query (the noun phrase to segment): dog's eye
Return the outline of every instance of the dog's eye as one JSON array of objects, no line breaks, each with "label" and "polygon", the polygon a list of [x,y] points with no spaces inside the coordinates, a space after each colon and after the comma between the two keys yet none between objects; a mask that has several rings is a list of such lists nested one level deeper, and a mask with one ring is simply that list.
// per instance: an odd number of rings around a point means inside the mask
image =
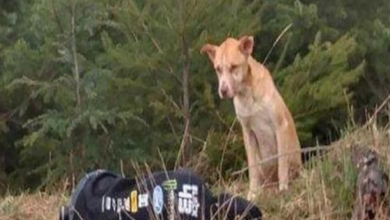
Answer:
[{"label": "dog's eye", "polygon": [[230,72],[232,72],[236,70],[237,69],[237,65],[232,65],[230,68]]},{"label": "dog's eye", "polygon": [[216,72],[219,73],[221,72],[221,66],[220,68],[219,66],[215,68]]}]

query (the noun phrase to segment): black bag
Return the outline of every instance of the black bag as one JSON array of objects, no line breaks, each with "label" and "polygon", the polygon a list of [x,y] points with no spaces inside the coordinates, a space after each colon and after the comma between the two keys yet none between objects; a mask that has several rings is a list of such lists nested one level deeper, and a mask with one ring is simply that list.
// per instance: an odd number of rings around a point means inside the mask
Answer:
[{"label": "black bag", "polygon": [[238,197],[233,197],[226,193],[221,194],[215,198],[199,176],[186,169],[172,171],[162,171],[138,178],[131,179],[122,177],[112,172],[105,170],[98,170],[88,173],[81,179],[72,195],[70,205],[61,207],[60,212],[60,220],[143,220],[158,219],[171,220],[175,219],[186,220],[221,219],[221,216],[233,220],[235,216],[246,217],[242,219],[261,219],[262,215],[261,211],[255,206],[245,199]]}]

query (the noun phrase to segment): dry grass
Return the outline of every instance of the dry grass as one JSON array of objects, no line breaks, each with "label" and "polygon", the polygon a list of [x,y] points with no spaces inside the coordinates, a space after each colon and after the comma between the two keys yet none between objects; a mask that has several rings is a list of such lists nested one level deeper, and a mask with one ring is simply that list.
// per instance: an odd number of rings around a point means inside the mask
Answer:
[{"label": "dry grass", "polygon": [[[378,131],[374,136],[370,129],[367,130],[360,130],[333,144],[333,150],[328,152],[321,156],[316,158],[311,164],[308,164],[301,177],[294,182],[291,189],[287,192],[275,196],[275,194],[265,194],[259,199],[259,203],[265,215],[265,219],[271,220],[290,219],[296,219],[341,220],[350,219],[352,214],[356,179],[356,171],[351,162],[350,157],[350,147],[352,143],[359,143],[364,146],[370,147],[379,153],[381,164],[388,174],[389,173],[390,161],[390,135],[389,131]],[[380,219],[389,219],[387,218],[377,218]],[[376,142],[376,146],[372,145]]]},{"label": "dry grass", "polygon": [[7,196],[0,199],[0,219],[5,220],[54,220],[58,220],[58,214],[59,206],[63,204],[67,201],[67,198],[61,195],[49,195],[45,193],[37,193],[35,194],[24,194],[17,196]]},{"label": "dry grass", "polygon": [[[333,144],[333,149],[317,157],[307,164],[300,178],[293,182],[289,190],[286,192],[276,194],[269,192],[262,192],[257,202],[264,215],[264,219],[271,220],[297,219],[302,220],[341,220],[350,219],[352,213],[356,178],[356,172],[352,166],[350,159],[350,145],[353,143],[359,143],[377,151],[381,158],[380,163],[388,173],[390,165],[390,130],[380,130],[369,128],[345,135],[343,139]],[[58,207],[68,201],[67,197],[63,195],[50,195],[43,193],[37,194],[23,194],[15,197],[9,196],[0,199],[0,220],[20,220],[24,219],[35,220],[51,220],[58,219]],[[242,180],[237,181],[221,180],[213,186],[214,191],[218,191],[222,190],[245,196],[247,188],[247,183],[243,176]]]},{"label": "dry grass", "polygon": [[[326,151],[319,156],[313,158],[311,162],[307,163],[301,177],[294,181],[290,189],[286,192],[281,193],[263,192],[257,202],[264,214],[264,219],[273,220],[295,219],[300,220],[341,220],[350,219],[352,214],[357,172],[352,164],[350,156],[350,148],[353,143],[357,143],[375,150],[380,156],[380,164],[388,174],[389,173],[390,161],[390,130],[380,130],[370,127],[346,134],[344,138],[336,142],[331,145],[332,150]],[[244,196],[246,195],[247,184],[227,182],[223,187],[219,186],[218,187],[230,192]],[[377,219],[383,220],[388,218],[382,217]]]}]

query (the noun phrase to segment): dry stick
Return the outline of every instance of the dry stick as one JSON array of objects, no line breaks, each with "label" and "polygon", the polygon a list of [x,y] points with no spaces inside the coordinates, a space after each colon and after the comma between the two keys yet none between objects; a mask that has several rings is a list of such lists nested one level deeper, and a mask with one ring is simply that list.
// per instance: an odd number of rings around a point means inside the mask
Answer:
[{"label": "dry stick", "polygon": [[222,155],[220,163],[220,169],[219,167],[220,172],[222,170],[222,166],[223,162],[226,149],[230,138],[233,130],[233,128],[235,124],[237,118],[234,118],[234,120],[231,125],[229,131],[228,135],[226,139]]},{"label": "dry stick", "polygon": [[179,136],[178,136],[176,131],[170,118],[169,115],[166,117],[172,132],[176,140],[177,144],[181,143],[180,142]]},{"label": "dry stick", "polygon": [[[342,214],[346,214],[350,212],[347,211],[334,211],[330,212],[323,214],[323,218],[324,217],[335,215],[338,214],[338,215]],[[316,216],[312,217],[306,218],[303,220],[317,220],[321,218],[319,217]]]},{"label": "dry stick", "polygon": [[79,68],[77,58],[76,40],[75,31],[75,10],[76,4],[73,0],[72,2],[72,8],[71,27],[72,44],[71,46],[74,64],[74,70],[76,86],[77,108],[78,106],[79,108],[81,103],[80,88],[80,81]]},{"label": "dry stick", "polygon": [[370,118],[363,127],[363,129],[367,128],[370,124],[372,124],[377,115],[386,105],[390,100],[390,95],[387,96],[387,97],[382,103],[374,112],[373,116],[371,117]]},{"label": "dry stick", "polygon": [[188,135],[189,127],[190,124],[189,121],[187,121],[185,127],[184,134],[182,139],[179,151],[177,157],[175,165],[175,169],[176,169],[179,163],[180,159],[180,157],[179,159],[181,153],[183,153],[183,149],[187,146],[185,146],[185,140],[186,142],[185,138],[186,138],[184,135]]},{"label": "dry stick", "polygon": [[120,165],[121,173],[122,177],[125,177],[124,168],[123,164],[123,160],[121,158],[120,161]]},{"label": "dry stick", "polygon": [[[190,138],[190,129],[191,129],[190,125],[191,119],[189,99],[188,83],[190,64],[190,56],[189,52],[188,43],[185,36],[184,25],[184,17],[183,19],[184,11],[184,5],[183,0],[178,0],[180,27],[179,31],[182,48],[182,55],[184,56],[183,67],[182,90],[183,88],[183,106],[182,110],[184,117],[185,124],[185,128],[180,148],[180,152],[182,155],[183,161],[183,165],[186,163],[187,155],[185,151],[187,151],[191,141]],[[175,168],[177,165],[178,161],[176,161]]]},{"label": "dry stick", "polygon": [[268,162],[275,159],[278,159],[279,157],[286,156],[297,153],[307,153],[322,150],[330,150],[336,147],[334,146],[318,146],[314,147],[310,147],[299,150],[293,151],[288,152],[283,154],[272,156],[260,161],[254,165],[250,166],[249,166],[238,171],[232,173],[232,175],[237,175],[242,173],[249,169],[251,167],[258,166],[260,165]]},{"label": "dry stick", "polygon": [[158,152],[160,158],[163,165],[163,170],[166,171],[167,171],[166,165],[164,159],[164,158],[159,148],[158,149],[157,148]]},{"label": "dry stick", "polygon": [[55,19],[60,30],[61,35],[62,34],[64,33],[63,28],[59,19],[59,17],[57,11],[57,10],[54,4],[54,0],[51,1],[52,6],[52,10],[54,14]]},{"label": "dry stick", "polygon": [[263,62],[264,65],[267,60],[269,56],[273,50],[276,45],[279,41],[284,35],[292,25],[292,23],[290,23],[281,33],[277,38],[273,44],[271,48],[268,53]]}]

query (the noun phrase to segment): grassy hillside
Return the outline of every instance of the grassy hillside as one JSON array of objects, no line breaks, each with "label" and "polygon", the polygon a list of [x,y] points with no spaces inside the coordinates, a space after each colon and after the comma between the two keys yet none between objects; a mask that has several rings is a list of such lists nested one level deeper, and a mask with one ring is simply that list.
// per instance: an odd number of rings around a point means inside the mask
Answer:
[{"label": "grassy hillside", "polygon": [[[346,134],[343,139],[330,145],[330,150],[320,154],[305,164],[305,169],[301,178],[297,179],[292,185],[289,191],[277,195],[270,193],[263,193],[260,197],[257,202],[263,211],[265,220],[298,219],[324,219],[341,220],[350,219],[354,197],[355,184],[356,180],[356,172],[350,160],[350,147],[352,143],[358,143],[376,150],[380,156],[380,163],[388,173],[390,153],[390,130],[383,129],[378,131],[375,129],[367,128]],[[68,195],[60,194],[37,193],[33,194],[24,193],[17,196],[6,196],[0,200],[0,219],[5,220],[20,220],[24,219],[35,220],[53,220],[58,218],[58,207],[68,201]],[[222,180],[213,186],[214,191],[224,190],[245,196],[247,184],[243,178],[241,181],[232,181]],[[377,219],[385,219],[387,218],[381,217]]]}]

